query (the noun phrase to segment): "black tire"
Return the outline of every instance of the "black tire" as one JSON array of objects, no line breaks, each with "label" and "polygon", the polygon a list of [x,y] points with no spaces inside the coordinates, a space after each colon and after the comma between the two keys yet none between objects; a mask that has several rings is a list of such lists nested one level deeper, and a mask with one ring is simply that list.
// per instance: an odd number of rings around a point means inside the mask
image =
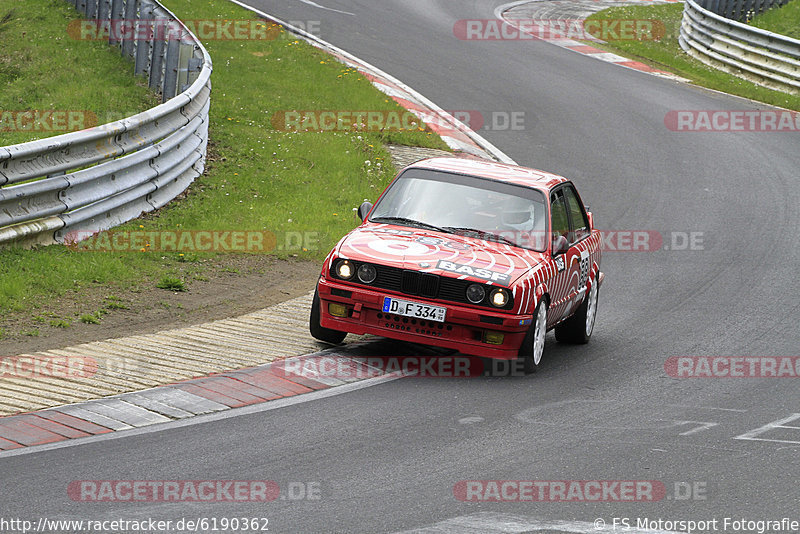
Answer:
[{"label": "black tire", "polygon": [[322,327],[320,324],[320,309],[321,305],[317,288],[315,289],[310,316],[309,327],[311,335],[318,340],[333,344],[341,344],[348,333]]},{"label": "black tire", "polygon": [[[555,328],[555,334],[557,341],[565,343],[580,344],[585,344],[589,342],[592,333],[597,312],[598,294],[597,279],[592,284],[592,286],[575,314]],[[591,309],[592,303],[593,299],[593,309]]]},{"label": "black tire", "polygon": [[530,374],[536,372],[540,366],[545,344],[544,338],[546,333],[547,325],[546,313],[547,307],[547,302],[543,297],[537,305],[533,315],[533,321],[520,347],[518,354],[518,360],[525,374]]}]

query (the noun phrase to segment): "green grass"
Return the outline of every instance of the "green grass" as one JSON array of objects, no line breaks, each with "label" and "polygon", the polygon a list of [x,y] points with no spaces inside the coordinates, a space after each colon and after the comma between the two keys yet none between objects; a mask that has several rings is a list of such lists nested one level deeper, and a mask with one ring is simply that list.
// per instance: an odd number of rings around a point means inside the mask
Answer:
[{"label": "green grass", "polygon": [[84,314],[80,316],[80,321],[87,324],[100,324],[100,317],[94,314]]},{"label": "green grass", "polygon": [[800,0],[794,0],[779,8],[774,8],[755,17],[749,23],[756,27],[800,40]]},{"label": "green grass", "polygon": [[0,122],[0,146],[8,145],[66,133],[65,131],[16,131],[18,123],[6,114],[35,110],[92,112],[74,123],[90,127],[143,111],[159,103],[156,96],[146,88],[144,78],[133,81],[133,64],[104,42],[73,39],[66,30],[70,22],[78,18],[78,12],[63,0],[0,0]]},{"label": "green grass", "polygon": [[130,309],[128,305],[123,304],[117,297],[111,296],[106,297],[105,308],[109,310],[126,310]]},{"label": "green grass", "polygon": [[172,277],[168,276],[164,276],[158,283],[157,286],[158,288],[172,291],[186,291],[187,289],[184,282],[179,278]]},{"label": "green grass", "polygon": [[622,40],[610,41],[604,44],[593,45],[674,73],[702,86],[789,109],[800,110],[800,95],[791,95],[759,86],[753,83],[708,66],[692,58],[681,49],[677,39],[683,12],[683,3],[651,6],[625,6],[607,9],[592,15],[587,20],[617,19],[626,20],[655,19],[663,22],[665,29],[665,36],[659,40]]},{"label": "green grass", "polygon": [[[356,225],[352,210],[366,198],[374,200],[396,172],[383,145],[387,143],[448,149],[441,139],[428,131],[413,130],[378,132],[337,131],[297,133],[275,130],[271,120],[276,113],[288,110],[403,110],[395,102],[376,90],[364,77],[282,30],[276,39],[264,41],[233,41],[217,40],[205,42],[214,62],[209,154],[206,173],[193,184],[185,198],[118,229],[142,231],[213,230],[262,231],[274,236],[275,248],[267,253],[281,257],[293,256],[320,261],[340,237]],[[212,253],[188,251],[172,252],[122,252],[88,252],[50,245],[36,250],[6,249],[0,255],[0,313],[40,306],[65,292],[99,284],[118,294],[145,286],[151,287],[181,271],[184,285],[191,286],[190,280],[203,280]],[[225,18],[235,20],[254,18],[250,12],[224,1],[167,0],[164,5],[186,20]],[[59,49],[57,63],[72,63],[73,50]],[[105,90],[104,84],[82,84],[86,92],[101,91]],[[35,0],[58,7],[57,12],[65,11],[62,0]],[[53,96],[53,108],[64,105]],[[22,4],[0,0],[2,6]],[[130,110],[126,102],[113,104]]]}]

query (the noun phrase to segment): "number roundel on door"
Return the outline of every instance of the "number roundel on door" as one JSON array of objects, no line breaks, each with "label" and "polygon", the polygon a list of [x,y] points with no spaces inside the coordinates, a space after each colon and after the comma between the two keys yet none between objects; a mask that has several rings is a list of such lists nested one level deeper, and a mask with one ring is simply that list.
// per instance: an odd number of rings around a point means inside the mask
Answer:
[{"label": "number roundel on door", "polygon": [[585,287],[587,283],[588,279],[590,262],[590,256],[588,251],[582,250],[580,254],[581,257],[580,262],[580,273],[579,288]]}]

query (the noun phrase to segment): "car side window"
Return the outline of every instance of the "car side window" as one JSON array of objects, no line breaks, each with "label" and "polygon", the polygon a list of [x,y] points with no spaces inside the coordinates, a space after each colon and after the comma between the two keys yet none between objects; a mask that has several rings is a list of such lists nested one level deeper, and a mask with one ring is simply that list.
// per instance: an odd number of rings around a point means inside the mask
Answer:
[{"label": "car side window", "polygon": [[567,239],[571,244],[581,240],[590,235],[589,222],[584,209],[573,187],[567,185],[563,190],[568,208],[572,225],[572,231]]},{"label": "car side window", "polygon": [[551,217],[553,238],[560,235],[568,239],[569,229],[569,222],[567,214],[567,210],[561,190],[551,194]]}]

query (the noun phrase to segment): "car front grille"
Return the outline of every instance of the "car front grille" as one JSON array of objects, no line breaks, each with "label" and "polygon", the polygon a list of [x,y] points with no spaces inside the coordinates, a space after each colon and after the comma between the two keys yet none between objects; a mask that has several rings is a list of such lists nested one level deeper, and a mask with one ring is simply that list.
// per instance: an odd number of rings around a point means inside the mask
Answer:
[{"label": "car front grille", "polygon": [[377,272],[377,278],[371,285],[379,288],[416,296],[433,299],[438,299],[461,303],[469,303],[466,298],[466,288],[473,282],[427,273],[422,273],[415,271],[380,265],[375,265]]},{"label": "car front grille", "polygon": [[[348,282],[387,290],[412,296],[443,300],[474,305],[466,299],[466,290],[469,285],[475,282],[411,270],[376,264],[371,264],[375,267],[377,275],[375,280],[369,284],[364,284],[355,277]],[[498,311],[511,309],[513,305],[513,298],[509,300],[509,304],[504,308],[499,309],[490,305],[487,298],[480,306],[490,308]],[[332,264],[330,273],[333,278],[337,278]],[[352,262],[357,270],[362,262]]]},{"label": "car front grille", "polygon": [[439,283],[440,277],[437,275],[407,270],[403,270],[401,277],[401,284],[400,288],[401,292],[411,295],[417,295],[428,298],[437,298],[439,291]]}]

